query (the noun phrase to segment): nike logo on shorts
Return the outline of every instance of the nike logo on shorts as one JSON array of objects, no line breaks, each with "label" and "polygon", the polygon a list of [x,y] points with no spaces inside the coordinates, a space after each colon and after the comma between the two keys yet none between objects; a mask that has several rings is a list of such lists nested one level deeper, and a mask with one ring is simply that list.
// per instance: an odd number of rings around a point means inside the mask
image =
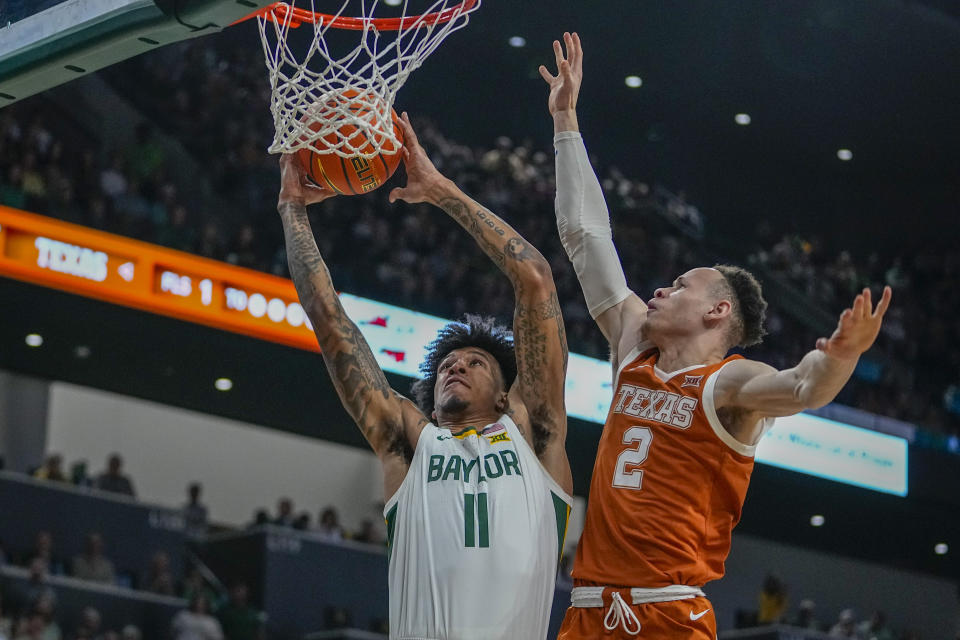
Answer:
[{"label": "nike logo on shorts", "polygon": [[711,610],[709,609],[708,609],[696,614],[695,614],[691,611],[690,610],[689,616],[691,621],[695,621],[698,620]]}]

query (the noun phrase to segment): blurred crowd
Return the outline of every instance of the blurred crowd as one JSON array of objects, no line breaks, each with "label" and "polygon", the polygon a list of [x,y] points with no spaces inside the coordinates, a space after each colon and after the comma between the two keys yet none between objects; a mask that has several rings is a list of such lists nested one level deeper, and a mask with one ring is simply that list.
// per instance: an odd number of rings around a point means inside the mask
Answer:
[{"label": "blurred crowd", "polygon": [[[19,582],[0,580],[0,640],[140,640],[143,635],[136,619],[125,620],[117,629],[105,628],[100,611],[87,605],[73,619],[59,612],[58,584],[50,576],[66,576],[86,582],[181,598],[187,603],[169,619],[167,637],[173,640],[266,640],[266,615],[252,603],[251,586],[241,579],[224,586],[195,556],[173,560],[165,551],[153,551],[147,571],[138,576],[116,563],[110,557],[109,542],[100,531],[86,532],[82,552],[70,558],[65,557],[50,531],[38,531],[29,549],[7,549],[0,539],[0,564],[26,568],[28,580]],[[767,575],[759,590],[756,607],[735,611],[735,628],[751,628],[782,624],[835,637],[862,640],[919,640],[915,631],[891,628],[883,611],[877,610],[863,618],[851,607],[840,611],[835,619],[825,619],[813,600],[805,596],[794,604],[788,584],[776,574]],[[247,528],[267,525],[311,532],[320,541],[337,543],[347,540],[383,546],[383,532],[366,519],[357,532],[349,533],[340,523],[335,507],[323,507],[314,526],[308,513],[296,510],[291,498],[280,497],[273,513],[258,508]],[[132,497],[133,480],[125,473],[121,456],[110,454],[104,471],[90,478],[81,473],[63,474],[61,456],[53,453],[31,474],[39,480]],[[211,525],[202,496],[202,485],[195,482],[187,486],[187,499],[180,507],[189,540],[202,541],[218,528]],[[560,579],[570,581],[573,552],[564,553],[560,571]],[[348,611],[333,607],[328,613],[350,620]],[[182,572],[175,564],[189,558]],[[123,531],[111,531],[111,535],[123,535]],[[337,620],[327,621],[336,628]]]},{"label": "blurred crowd", "polygon": [[858,620],[857,612],[851,608],[842,609],[833,622],[819,619],[815,601],[809,598],[801,599],[795,609],[791,610],[788,585],[776,574],[768,574],[763,581],[758,597],[756,610],[743,610],[737,612],[737,627],[742,628],[772,625],[787,625],[803,629],[825,633],[832,638],[844,638],[858,640],[915,640],[919,637],[915,632],[908,630],[899,631],[892,628],[887,621],[887,617],[883,611],[876,610],[870,616]]},{"label": "blurred crowd", "polygon": [[[89,531],[83,534],[83,551],[67,558],[49,530],[36,531],[33,545],[27,549],[7,549],[0,539],[0,566],[17,566],[27,570],[27,579],[23,582],[0,580],[0,640],[140,640],[141,632],[134,619],[118,629],[107,629],[101,623],[101,613],[93,606],[84,607],[76,621],[58,611],[57,584],[51,583],[50,577],[67,577],[89,583],[184,599],[188,604],[170,620],[169,637],[173,640],[261,640],[264,636],[264,615],[252,605],[249,585],[240,579],[227,586],[221,583],[192,555],[174,558],[165,550],[145,551],[150,560],[144,572],[116,564],[110,553],[110,535],[123,535],[122,531]],[[274,514],[258,508],[248,528],[269,525],[311,532],[315,538],[325,542],[353,541],[382,547],[385,542],[384,531],[370,520],[363,520],[358,530],[352,532],[341,526],[336,508],[328,506],[322,508],[314,525],[308,512],[295,511],[291,498],[280,497]],[[115,453],[109,454],[103,471],[93,475],[87,474],[87,461],[77,460],[65,472],[62,454],[52,453],[30,474],[38,480],[135,499],[134,481],[124,470],[122,457]],[[210,525],[208,508],[203,500],[201,483],[193,482],[186,487],[187,500],[179,507],[188,540],[202,541],[210,531],[224,530],[222,526]]]},{"label": "blurred crowd", "polygon": [[[129,61],[107,71],[107,77],[141,77],[136,87],[117,83],[152,121],[138,127],[134,143],[122,150],[100,148],[94,140],[82,140],[37,99],[0,110],[0,202],[278,275],[287,275],[281,228],[274,214],[278,177],[276,158],[263,152],[271,133],[267,102],[269,95],[259,51],[246,46],[216,46],[190,40]],[[806,304],[822,310],[822,317],[836,318],[862,287],[894,286],[894,301],[876,347],[866,355],[838,402],[913,423],[941,435],[948,447],[957,448],[960,425],[960,324],[952,321],[960,307],[960,296],[952,284],[960,270],[960,248],[948,244],[885,257],[830,250],[819,238],[782,234],[765,221],[751,238],[739,238],[740,254],[716,250],[718,229],[706,232],[708,220],[684,195],[631,177],[595,159],[611,211],[615,237],[630,285],[644,298],[692,266],[732,261],[755,269],[763,283],[774,279],[803,296]],[[450,318],[478,311],[511,321],[513,298],[508,282],[451,219],[426,205],[387,204],[386,195],[398,177],[370,196],[332,199],[311,212],[318,243],[338,289]],[[554,271],[572,351],[606,359],[608,347],[586,311],[576,278],[558,240],[553,217],[554,172],[552,151],[501,137],[485,148],[472,148],[445,138],[432,123],[415,121],[421,141],[438,168],[471,195],[509,221],[549,259]],[[781,368],[794,365],[828,327],[816,328],[771,293],[766,342],[747,354]],[[169,174],[170,163],[156,137],[161,133],[177,138],[210,173],[209,178],[231,211],[201,211],[185,204]],[[474,308],[474,300],[484,300],[484,309]]]}]

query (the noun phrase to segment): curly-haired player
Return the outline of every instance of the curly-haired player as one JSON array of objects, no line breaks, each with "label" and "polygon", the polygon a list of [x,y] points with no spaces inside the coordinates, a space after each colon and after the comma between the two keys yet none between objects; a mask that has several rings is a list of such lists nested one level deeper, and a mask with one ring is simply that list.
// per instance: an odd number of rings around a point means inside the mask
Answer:
[{"label": "curly-haired player", "polygon": [[744,269],[725,265],[692,269],[660,289],[646,302],[629,290],[612,238],[607,207],[580,135],[575,108],[582,78],[582,52],[578,35],[566,33],[563,46],[555,41],[556,77],[543,66],[539,71],[550,86],[548,106],[554,122],[557,182],[556,214],[561,240],[575,268],[590,312],[611,345],[615,393],[597,452],[585,524],[574,564],[575,587],[559,638],[678,638],[712,640],[716,637],[716,619],[701,586],[722,576],[734,525],[738,522],[751,474],[755,447],[775,418],[829,403],[852,375],[860,354],[873,344],[892,294],[887,287],[874,311],[868,289],[840,317],[838,328],[829,339],[823,337],[795,367],[781,371],[762,363],[727,354],[731,348],[760,342],[766,305],[757,280]]},{"label": "curly-haired player", "polygon": [[404,113],[402,120],[407,185],[390,193],[390,201],[429,202],[441,208],[465,228],[512,282],[516,298],[513,332],[475,315],[445,327],[431,346],[422,370],[424,377],[413,389],[417,404],[390,389],[384,375],[356,325],[345,314],[315,242],[305,208],[334,194],[305,183],[302,169],[291,155],[281,158],[282,184],[278,207],[284,227],[289,266],[302,305],[314,327],[328,371],[343,403],[380,459],[384,473],[389,546],[390,633],[395,639],[541,639],[546,636],[557,569],[571,503],[572,478],[565,450],[566,426],[564,391],[567,350],[564,328],[550,267],[541,254],[498,217],[469,198],[431,165]]}]

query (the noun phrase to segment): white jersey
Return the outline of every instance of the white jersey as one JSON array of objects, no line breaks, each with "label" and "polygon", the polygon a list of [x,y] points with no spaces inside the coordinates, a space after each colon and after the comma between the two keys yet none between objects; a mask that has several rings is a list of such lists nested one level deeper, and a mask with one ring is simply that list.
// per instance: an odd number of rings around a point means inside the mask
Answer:
[{"label": "white jersey", "polygon": [[547,634],[557,572],[572,501],[547,472],[513,421],[506,414],[479,433],[473,427],[456,434],[428,423],[421,433],[410,468],[399,489],[385,505],[389,550],[390,637],[400,640],[542,640]]}]

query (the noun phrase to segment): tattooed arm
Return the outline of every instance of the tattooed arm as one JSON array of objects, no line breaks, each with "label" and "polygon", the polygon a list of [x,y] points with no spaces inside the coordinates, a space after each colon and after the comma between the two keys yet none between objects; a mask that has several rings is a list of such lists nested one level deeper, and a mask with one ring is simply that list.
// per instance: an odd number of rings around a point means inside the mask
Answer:
[{"label": "tattooed arm", "polygon": [[551,270],[545,258],[502,219],[467,196],[453,183],[438,172],[420,146],[407,117],[404,113],[401,121],[405,142],[404,157],[407,173],[407,185],[390,193],[390,200],[402,199],[411,202],[429,202],[441,208],[471,234],[480,247],[511,281],[515,292],[514,339],[518,371],[517,378],[509,393],[510,412],[548,471],[566,491],[572,491],[572,478],[565,448],[567,423],[564,399],[565,379],[568,352],[565,331]]},{"label": "tattooed arm", "polygon": [[332,283],[329,272],[319,252],[306,211],[306,204],[320,201],[333,194],[305,183],[299,166],[294,156],[281,156],[282,183],[278,206],[284,230],[289,269],[301,303],[314,328],[328,372],[344,407],[354,420],[383,464],[385,479],[385,495],[388,499],[400,485],[412,458],[413,449],[427,420],[413,403],[392,390],[359,329],[347,316]]}]

